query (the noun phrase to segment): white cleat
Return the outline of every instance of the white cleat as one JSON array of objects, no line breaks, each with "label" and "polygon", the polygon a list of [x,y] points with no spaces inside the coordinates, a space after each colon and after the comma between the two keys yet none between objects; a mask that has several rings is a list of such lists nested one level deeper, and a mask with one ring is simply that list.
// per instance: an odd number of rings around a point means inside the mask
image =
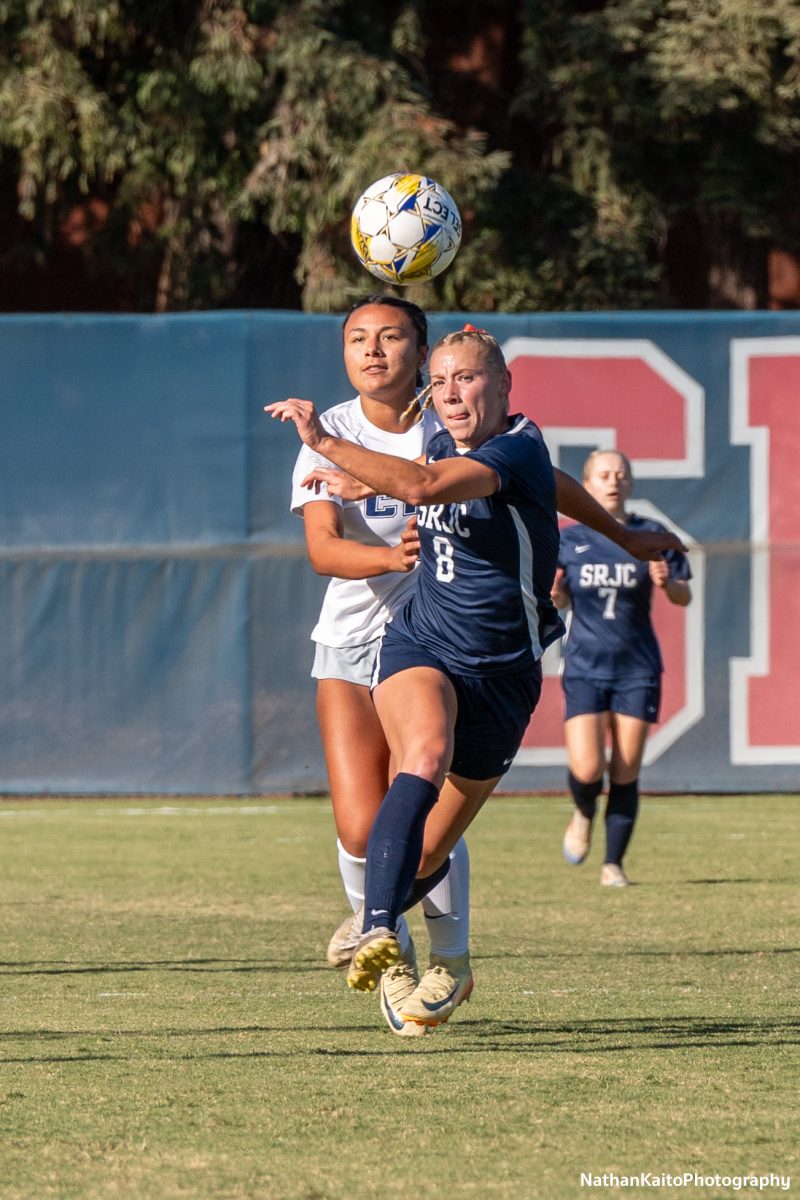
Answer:
[{"label": "white cleat", "polygon": [[383,973],[380,980],[380,1007],[385,1020],[391,1031],[398,1036],[409,1037],[424,1035],[428,1030],[428,1026],[405,1022],[401,1015],[402,1006],[415,991],[420,981],[414,945],[412,940],[396,963]]},{"label": "white cleat", "polygon": [[607,887],[619,888],[629,886],[630,882],[619,864],[606,863],[602,866],[600,882],[602,886]]},{"label": "white cleat", "polygon": [[468,953],[455,958],[451,958],[435,955],[430,955],[430,965],[420,981],[419,985],[403,1006],[401,1014],[404,1021],[432,1028],[447,1021],[459,1005],[470,998],[474,984]]},{"label": "white cleat", "polygon": [[352,913],[342,921],[332,936],[327,948],[326,957],[330,966],[338,969],[348,967],[351,961],[354,950],[361,936],[364,916],[363,904],[357,911]]}]

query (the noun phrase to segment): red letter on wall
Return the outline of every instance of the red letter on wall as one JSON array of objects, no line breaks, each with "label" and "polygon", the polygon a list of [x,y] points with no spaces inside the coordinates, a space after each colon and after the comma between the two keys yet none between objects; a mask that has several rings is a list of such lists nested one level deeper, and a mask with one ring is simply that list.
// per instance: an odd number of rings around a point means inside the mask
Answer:
[{"label": "red letter on wall", "polygon": [[[696,477],[704,475],[704,393],[699,384],[649,340],[513,338],[502,347],[513,376],[513,408],[530,416],[541,427],[556,466],[562,445],[623,449],[630,459],[637,479]],[[652,762],[703,715],[704,564],[701,554],[692,554],[694,603],[684,610],[656,600],[653,617],[666,664],[661,722],[649,740],[644,762]],[[544,658],[545,681],[537,711],[516,760],[517,765],[566,763],[561,690],[557,675],[561,653],[553,647]],[[689,545],[688,536],[645,500],[631,505],[633,511],[664,521]]]},{"label": "red letter on wall", "polygon": [[730,722],[731,762],[745,764],[800,763],[800,707],[797,700],[797,686],[800,675],[800,646],[797,617],[800,588],[800,553],[798,549],[798,518],[800,503],[800,337],[744,339],[731,343],[731,414],[732,442],[750,445],[751,545],[750,657],[731,660],[731,689]]}]

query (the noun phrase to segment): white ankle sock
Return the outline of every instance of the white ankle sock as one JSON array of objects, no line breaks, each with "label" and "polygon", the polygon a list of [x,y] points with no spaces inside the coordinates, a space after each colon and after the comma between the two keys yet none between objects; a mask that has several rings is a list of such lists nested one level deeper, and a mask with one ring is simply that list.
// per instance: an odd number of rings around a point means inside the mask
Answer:
[{"label": "white ankle sock", "polygon": [[450,869],[444,879],[432,889],[422,901],[431,947],[431,953],[445,957],[457,957],[467,953],[469,946],[469,856],[466,842],[461,837],[450,855]]}]

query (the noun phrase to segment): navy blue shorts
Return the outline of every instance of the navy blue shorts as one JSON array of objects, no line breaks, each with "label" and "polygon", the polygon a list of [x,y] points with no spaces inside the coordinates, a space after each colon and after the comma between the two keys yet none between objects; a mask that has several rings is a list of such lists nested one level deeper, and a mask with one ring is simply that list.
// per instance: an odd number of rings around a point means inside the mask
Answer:
[{"label": "navy blue shorts", "polygon": [[565,707],[565,719],[580,715],[610,712],[637,718],[649,723],[657,723],[661,699],[661,676],[635,680],[601,680],[595,681],[565,676],[562,679]]},{"label": "navy blue shorts", "polygon": [[430,652],[409,640],[389,625],[384,634],[372,678],[372,687],[403,670],[415,667],[431,667],[443,673],[453,685],[457,699],[457,715],[454,733],[454,751],[449,770],[466,779],[480,781],[502,776],[509,769],[518,750],[540,696],[542,684],[541,664],[537,663],[522,672],[488,678],[455,674]]}]

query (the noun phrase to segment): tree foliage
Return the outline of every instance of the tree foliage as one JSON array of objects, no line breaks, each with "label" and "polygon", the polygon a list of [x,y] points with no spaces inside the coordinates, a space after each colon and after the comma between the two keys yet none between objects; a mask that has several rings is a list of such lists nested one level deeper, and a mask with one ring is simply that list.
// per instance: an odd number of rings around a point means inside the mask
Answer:
[{"label": "tree foliage", "polygon": [[0,307],[81,307],[147,311],[232,306],[299,306],[318,311],[339,309],[371,285],[349,248],[348,221],[353,201],[370,181],[394,170],[421,170],[441,180],[457,199],[466,225],[462,251],[441,279],[408,291],[428,307],[497,310],[632,308],[685,304],[747,306],[763,302],[766,250],[773,245],[800,253],[793,184],[800,143],[800,4],[792,0],[503,0],[487,5],[468,0],[390,0],[371,6],[325,0],[0,0]]}]

